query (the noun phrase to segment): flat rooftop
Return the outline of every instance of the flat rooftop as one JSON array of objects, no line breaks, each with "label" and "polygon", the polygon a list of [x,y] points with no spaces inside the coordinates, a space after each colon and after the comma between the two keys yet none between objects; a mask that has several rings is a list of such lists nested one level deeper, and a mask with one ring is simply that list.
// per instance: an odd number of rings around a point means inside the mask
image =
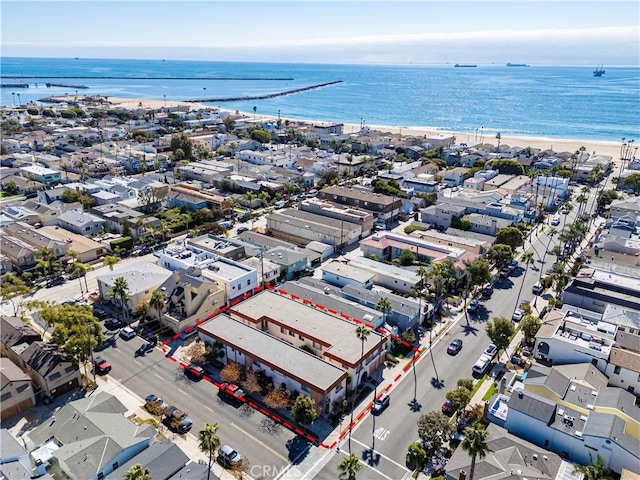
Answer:
[{"label": "flat rooftop", "polygon": [[[357,363],[361,357],[361,342],[357,339],[355,332],[357,325],[351,322],[321,311],[316,308],[267,290],[244,301],[233,307],[231,311],[247,317],[256,321],[262,317],[266,317],[287,328],[301,332],[302,335],[317,339],[330,346],[324,353],[353,364]],[[369,339],[365,344],[365,356],[379,345],[384,339],[379,333],[372,331]]]},{"label": "flat rooftop", "polygon": [[307,385],[312,385],[325,392],[335,387],[346,375],[345,371],[325,361],[318,357],[293,346],[269,334],[233,319],[225,314],[221,314],[197,327],[201,331],[210,334],[224,343],[245,351],[250,356],[278,371]]},{"label": "flat rooftop", "polygon": [[369,271],[361,268],[340,262],[335,261],[327,264],[321,267],[323,274],[332,274],[341,277],[351,279],[361,284],[365,284],[373,279],[375,275]]}]

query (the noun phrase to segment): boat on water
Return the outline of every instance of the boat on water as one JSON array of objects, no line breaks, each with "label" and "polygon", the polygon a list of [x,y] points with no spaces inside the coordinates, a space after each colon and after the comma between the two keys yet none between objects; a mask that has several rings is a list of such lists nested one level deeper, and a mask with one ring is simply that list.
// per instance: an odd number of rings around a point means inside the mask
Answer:
[{"label": "boat on water", "polygon": [[520,63],[507,63],[506,66],[509,67],[529,67],[529,65],[528,64]]},{"label": "boat on water", "polygon": [[603,69],[603,65],[598,65],[594,71],[593,72],[593,76],[598,77],[600,77],[605,74],[605,70]]},{"label": "boat on water", "polygon": [[459,68],[470,68],[477,67],[477,65],[475,64],[459,64],[457,62],[454,66],[454,67]]}]

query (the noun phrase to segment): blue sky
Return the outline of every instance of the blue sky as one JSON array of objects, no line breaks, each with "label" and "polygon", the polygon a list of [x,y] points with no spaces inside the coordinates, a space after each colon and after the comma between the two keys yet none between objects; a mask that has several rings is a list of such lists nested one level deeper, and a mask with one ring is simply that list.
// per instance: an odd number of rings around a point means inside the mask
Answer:
[{"label": "blue sky", "polygon": [[59,1],[1,0],[2,56],[161,59],[380,64],[504,63],[515,62],[542,65],[638,65],[640,61],[640,1],[525,1],[519,0],[491,1],[321,1],[142,1]]}]

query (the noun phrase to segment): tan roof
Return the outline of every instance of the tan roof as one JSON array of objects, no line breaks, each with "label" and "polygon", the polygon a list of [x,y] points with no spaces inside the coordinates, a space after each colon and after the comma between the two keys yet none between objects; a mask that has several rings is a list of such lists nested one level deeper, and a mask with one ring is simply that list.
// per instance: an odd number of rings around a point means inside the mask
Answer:
[{"label": "tan roof", "polygon": [[613,364],[635,372],[640,372],[640,354],[627,350],[622,349],[614,346],[611,350],[609,362]]},{"label": "tan roof", "polygon": [[65,241],[69,243],[69,248],[81,254],[82,253],[106,247],[104,245],[92,239],[66,230],[60,227],[54,226],[47,226],[39,229],[39,230],[44,232],[48,235],[62,241]]}]

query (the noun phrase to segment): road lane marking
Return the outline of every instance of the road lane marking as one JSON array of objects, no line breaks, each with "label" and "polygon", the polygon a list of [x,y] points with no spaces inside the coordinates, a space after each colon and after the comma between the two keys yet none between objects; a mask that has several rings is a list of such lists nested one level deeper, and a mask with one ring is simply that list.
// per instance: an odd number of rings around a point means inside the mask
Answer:
[{"label": "road lane marking", "polygon": [[261,446],[269,451],[288,464],[289,463],[289,459],[280,454],[276,451],[254,436],[252,435],[241,427],[232,422],[231,425],[245,435],[253,440]]},{"label": "road lane marking", "polygon": [[142,366],[142,364],[136,360],[134,360],[134,364],[135,363],[139,365]]},{"label": "road lane marking", "polygon": [[154,375],[163,380],[165,379],[160,375],[158,373],[154,373]]},{"label": "road lane marking", "polygon": [[[359,463],[360,463],[365,466],[379,474],[381,476],[389,480],[394,480],[393,478],[386,475],[381,471],[379,469],[375,468],[371,465],[365,461],[364,461],[359,458],[358,459]],[[342,450],[338,453],[340,453],[346,456],[348,455],[348,453]],[[407,470],[406,467],[403,467],[404,470]],[[379,452],[375,452],[378,453],[379,455]]]},{"label": "road lane marking", "polygon": [[[407,470],[406,466],[404,466],[398,463],[392,459],[386,456],[379,452],[374,450],[376,454],[380,455],[381,457],[385,459],[404,470]],[[363,443],[352,437],[351,441],[355,442],[368,449],[372,448],[370,446]]]},{"label": "road lane marking", "polygon": [[378,440],[384,441],[386,438],[390,433],[390,431],[382,427],[379,428],[374,431],[373,435],[374,437],[380,439]]},{"label": "road lane marking", "polygon": [[210,408],[210,407],[206,405],[202,405],[203,407],[207,409],[213,413],[214,411],[214,410]]},{"label": "road lane marking", "polygon": [[177,390],[186,396],[188,396],[188,394],[184,391],[181,389],[177,389]]}]

